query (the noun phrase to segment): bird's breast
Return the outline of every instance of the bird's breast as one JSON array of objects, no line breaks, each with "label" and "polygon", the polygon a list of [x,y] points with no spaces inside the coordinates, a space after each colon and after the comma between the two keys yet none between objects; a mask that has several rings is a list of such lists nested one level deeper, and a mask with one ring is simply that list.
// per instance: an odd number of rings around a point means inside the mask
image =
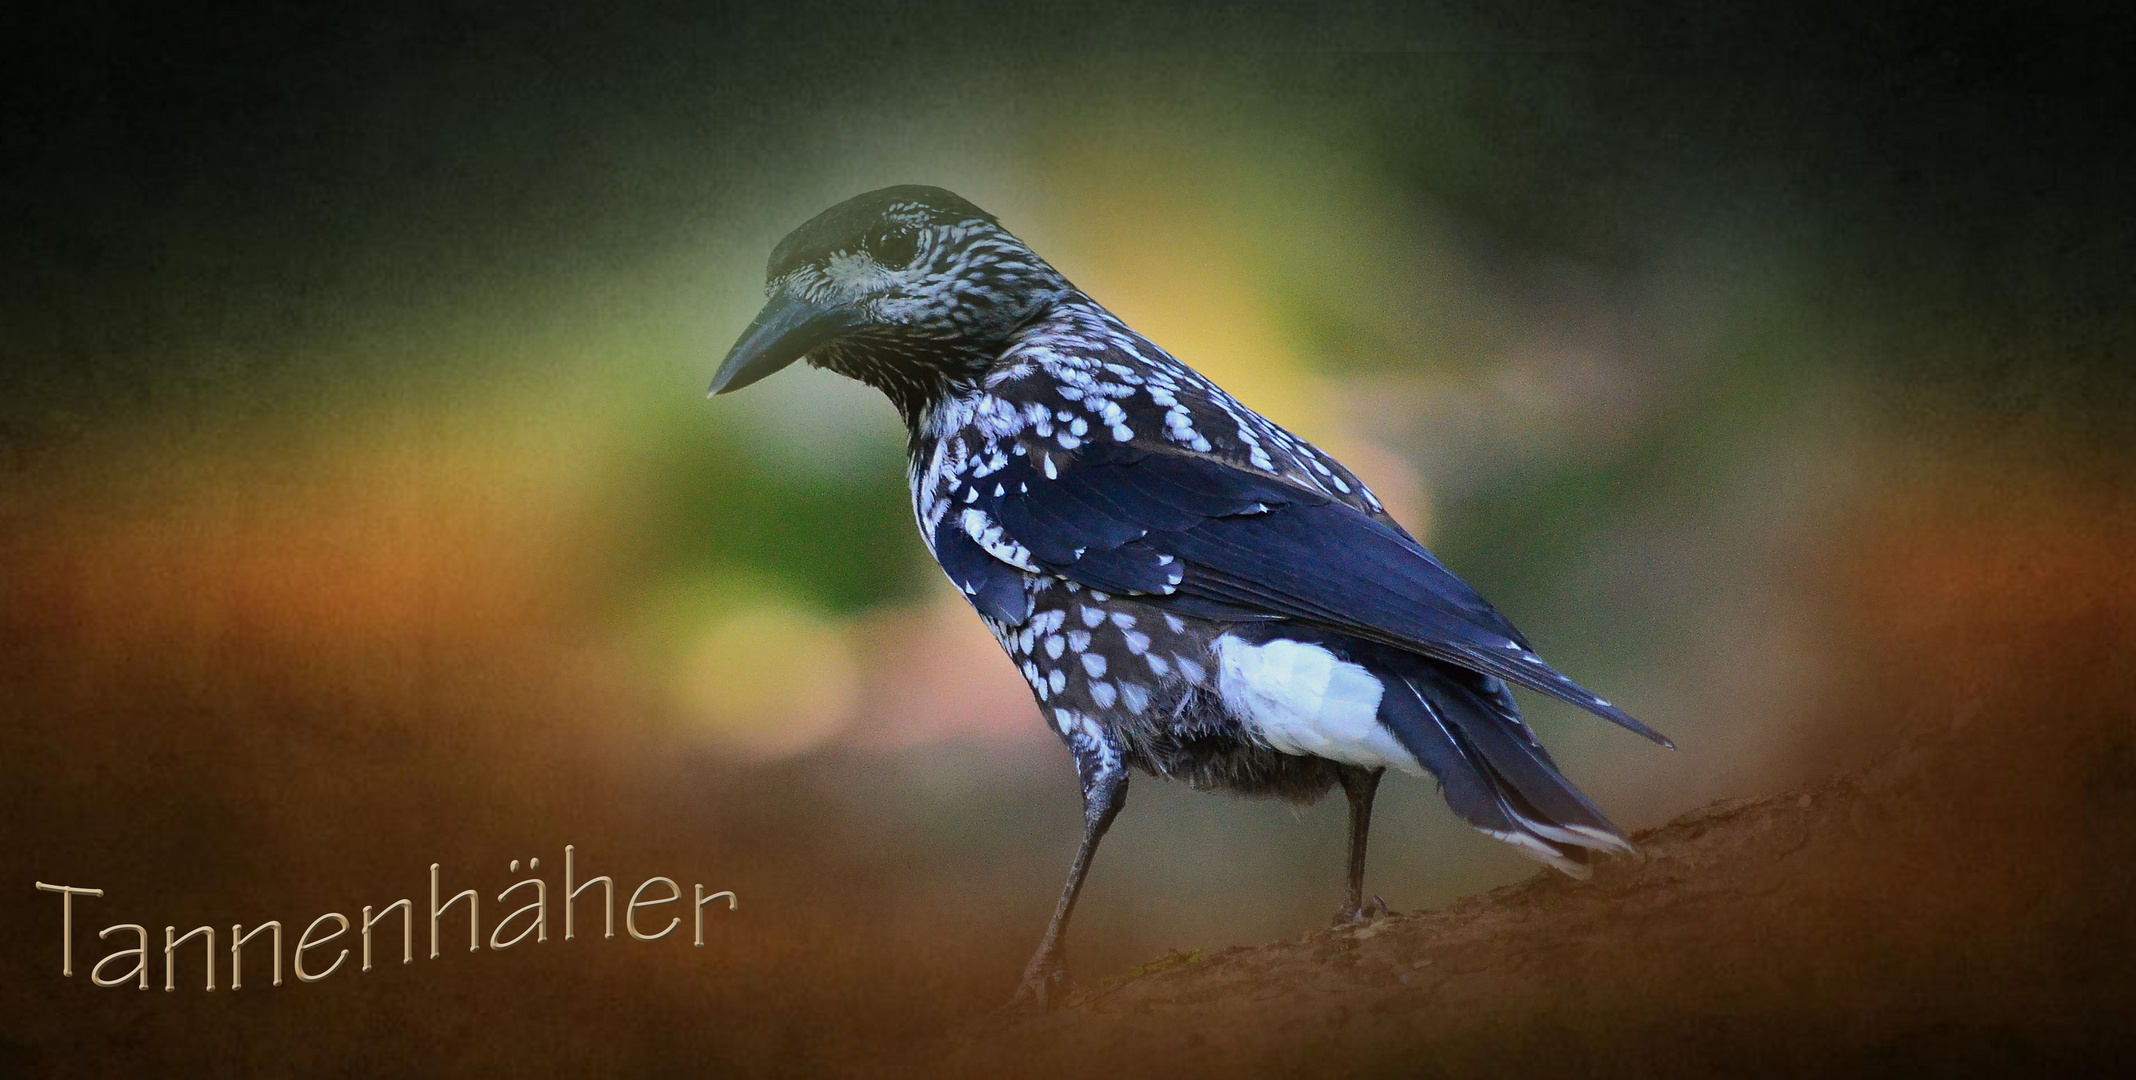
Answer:
[{"label": "bird's breast", "polygon": [[1167,614],[1135,598],[1095,592],[1057,578],[1032,574],[1027,584],[1033,594],[1033,615],[1018,627],[992,623],[995,634],[1045,709],[1149,719],[1175,702],[1187,688],[1209,684],[1211,676],[1208,647],[1211,630],[1195,621]]}]

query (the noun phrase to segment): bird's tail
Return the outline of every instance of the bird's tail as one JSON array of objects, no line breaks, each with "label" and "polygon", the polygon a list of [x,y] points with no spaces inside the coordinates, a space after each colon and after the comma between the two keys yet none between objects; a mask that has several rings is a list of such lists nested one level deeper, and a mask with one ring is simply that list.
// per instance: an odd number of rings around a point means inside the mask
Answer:
[{"label": "bird's tail", "polygon": [[1636,854],[1633,848],[1599,810],[1562,775],[1521,716],[1507,686],[1501,679],[1422,657],[1403,655],[1375,665],[1385,687],[1378,715],[1401,743],[1438,779],[1445,801],[1470,825],[1575,878],[1588,877],[1591,852]]}]

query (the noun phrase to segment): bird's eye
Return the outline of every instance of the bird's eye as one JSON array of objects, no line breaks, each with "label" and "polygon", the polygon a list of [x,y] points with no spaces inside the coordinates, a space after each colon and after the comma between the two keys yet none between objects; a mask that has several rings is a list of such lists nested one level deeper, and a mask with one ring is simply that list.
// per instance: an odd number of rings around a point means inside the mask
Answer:
[{"label": "bird's eye", "polygon": [[866,245],[870,253],[878,263],[887,268],[903,268],[910,265],[917,253],[918,237],[915,230],[901,226],[892,226],[877,232],[868,238]]}]

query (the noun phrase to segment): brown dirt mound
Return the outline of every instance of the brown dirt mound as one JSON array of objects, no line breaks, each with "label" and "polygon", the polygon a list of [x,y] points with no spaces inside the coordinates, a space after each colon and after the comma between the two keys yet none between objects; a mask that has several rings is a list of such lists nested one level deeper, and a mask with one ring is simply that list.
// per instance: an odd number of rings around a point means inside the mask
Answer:
[{"label": "brown dirt mound", "polygon": [[1800,1074],[1866,1071],[1972,1075],[2089,1069],[2127,1051],[2132,919],[2125,906],[2136,847],[2136,753],[2121,727],[2020,731],[1961,721],[1840,779],[1765,799],[1718,803],[1637,837],[1645,860],[1604,866],[1584,884],[1548,873],[1435,912],[1393,916],[1361,928],[1324,930],[1290,942],[1173,956],[1078,992],[1060,1012],[968,1028],[934,1067],[962,1075],[1030,1075],[1035,1064],[1062,1075],[1129,1076],[1393,1074],[1446,1076]]}]

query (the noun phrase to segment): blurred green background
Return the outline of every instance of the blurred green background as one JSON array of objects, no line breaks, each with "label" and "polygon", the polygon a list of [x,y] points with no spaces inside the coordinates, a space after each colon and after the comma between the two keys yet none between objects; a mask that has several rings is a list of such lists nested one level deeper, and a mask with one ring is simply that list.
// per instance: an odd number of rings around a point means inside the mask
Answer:
[{"label": "blurred green background", "polygon": [[[102,5],[0,16],[7,75],[0,314],[0,492],[9,864],[23,878],[115,881],[146,905],[226,913],[236,881],[280,910],[390,888],[431,860],[494,863],[573,842],[720,870],[765,921],[722,1006],[768,1017],[758,1031],[632,1041],[638,1063],[747,1063],[784,1045],[874,978],[933,978],[936,1003],[861,1026],[891,1040],[1004,990],[1047,913],[1077,827],[1072,771],[1006,664],[915,539],[894,415],[869,391],[802,369],[713,402],[701,388],[760,300],[764,257],[786,231],[836,200],[893,182],[937,183],[976,201],[1145,335],[1352,465],[1444,559],[1510,613],[1557,665],[1678,739],[1674,756],[1539,701],[1534,720],[1570,773],[1627,827],[1820,774],[1879,746],[1880,727],[1830,723],[1852,641],[1834,634],[1883,573],[1857,542],[1889,533],[1893,559],[1994,524],[2014,493],[2046,497],[2024,520],[2081,535],[2129,491],[2136,233],[2114,63],[2129,17],[2117,9],[1824,5],[917,6],[454,3],[320,7]],[[1086,976],[1129,966],[1165,948],[1255,942],[1319,925],[1337,899],[1342,815],[1204,797],[1143,779],[1101,858],[1073,937]],[[1381,802],[1370,887],[1399,909],[1428,906],[1530,873],[1529,863],[1452,823],[1427,784],[1396,783]],[[52,980],[42,953],[11,939],[12,1055],[50,1068],[108,1023],[96,999],[25,1004]],[[378,1023],[448,994],[415,977],[347,1007]],[[704,986],[671,973],[638,1003],[684,1012]],[[354,1059],[375,1070],[439,1064],[390,1039]],[[448,1041],[472,1031],[465,1000],[418,1023]],[[1921,523],[1902,512],[1921,501],[1972,508]]]}]

